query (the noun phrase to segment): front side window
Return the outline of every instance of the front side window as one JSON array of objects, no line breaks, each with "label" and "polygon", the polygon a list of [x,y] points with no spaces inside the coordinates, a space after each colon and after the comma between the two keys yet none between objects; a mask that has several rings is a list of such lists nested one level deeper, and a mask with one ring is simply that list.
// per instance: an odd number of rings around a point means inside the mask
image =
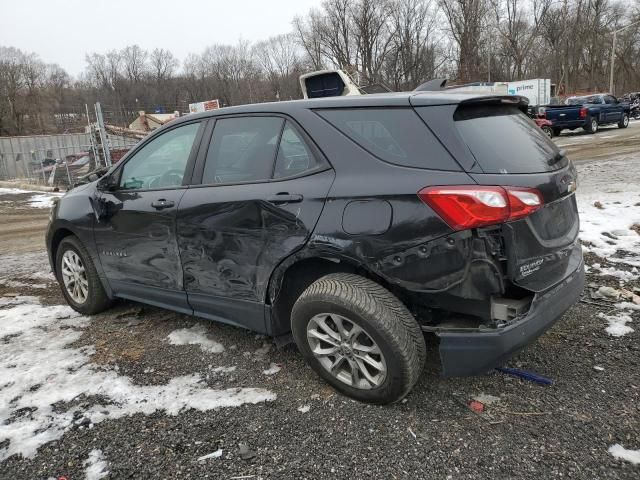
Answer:
[{"label": "front side window", "polygon": [[177,187],[182,185],[183,178],[188,160],[190,156],[200,124],[192,123],[169,131],[152,140],[140,149],[123,167],[120,182],[120,188],[126,190],[140,190]]},{"label": "front side window", "polygon": [[284,120],[277,117],[239,117],[235,118],[225,118],[217,120],[207,154],[202,184],[235,183],[265,181],[271,178],[281,133],[283,128]]}]

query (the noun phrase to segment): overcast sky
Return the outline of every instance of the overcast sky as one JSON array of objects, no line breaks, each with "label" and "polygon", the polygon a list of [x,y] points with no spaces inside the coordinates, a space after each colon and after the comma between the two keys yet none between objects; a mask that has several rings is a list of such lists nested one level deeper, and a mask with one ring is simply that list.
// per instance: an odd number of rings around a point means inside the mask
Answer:
[{"label": "overcast sky", "polygon": [[85,54],[89,52],[103,52],[135,44],[149,50],[159,47],[169,49],[182,61],[189,52],[199,53],[207,46],[214,43],[234,43],[241,39],[255,41],[291,31],[291,22],[294,16],[306,14],[312,6],[320,5],[320,0],[79,0],[0,0],[0,45],[16,47],[28,52],[36,52],[46,63],[58,63],[75,77],[83,70]]}]

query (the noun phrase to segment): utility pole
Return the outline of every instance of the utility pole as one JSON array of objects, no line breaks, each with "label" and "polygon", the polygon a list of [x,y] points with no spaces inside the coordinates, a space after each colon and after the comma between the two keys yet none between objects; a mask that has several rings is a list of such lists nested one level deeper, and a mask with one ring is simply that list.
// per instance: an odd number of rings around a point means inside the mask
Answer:
[{"label": "utility pole", "polygon": [[613,34],[613,42],[611,54],[611,58],[610,65],[611,63],[610,78],[610,87],[609,89],[611,94],[614,95],[614,77],[615,55],[617,38],[617,34],[633,26],[640,24],[640,20],[614,31]]}]

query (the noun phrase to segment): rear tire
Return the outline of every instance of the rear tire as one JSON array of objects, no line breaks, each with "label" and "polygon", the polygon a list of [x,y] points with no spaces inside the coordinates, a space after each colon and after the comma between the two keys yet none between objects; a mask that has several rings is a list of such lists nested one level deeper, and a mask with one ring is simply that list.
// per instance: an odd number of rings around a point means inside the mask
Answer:
[{"label": "rear tire", "polygon": [[292,310],[292,332],[297,345],[306,361],[316,373],[337,390],[344,394],[360,401],[377,404],[386,404],[399,401],[406,396],[418,380],[426,358],[426,349],[422,330],[405,306],[390,292],[375,282],[357,275],[339,273],[324,276],[309,286],[296,301]]},{"label": "rear tire", "polygon": [[596,119],[595,117],[590,120],[588,125],[585,127],[585,131],[589,133],[594,134],[598,131],[599,127],[599,124],[597,118]]},{"label": "rear tire", "polygon": [[547,126],[544,126],[540,128],[542,129],[542,130],[550,139],[554,137],[554,131],[551,127]]},{"label": "rear tire", "polygon": [[56,276],[64,297],[70,307],[82,314],[95,314],[104,311],[111,305],[111,301],[107,296],[88,252],[76,236],[68,236],[61,241],[56,253]]},{"label": "rear tire", "polygon": [[590,133],[596,133],[601,125],[598,123],[598,119],[594,117],[590,121],[589,119],[589,123],[585,128],[584,126],[585,131],[589,132]]},{"label": "rear tire", "polygon": [[560,136],[562,129],[558,128],[553,128],[553,133],[554,137]]},{"label": "rear tire", "polygon": [[629,124],[629,116],[625,113],[622,118],[620,122],[618,123],[618,127],[622,129],[627,128]]}]

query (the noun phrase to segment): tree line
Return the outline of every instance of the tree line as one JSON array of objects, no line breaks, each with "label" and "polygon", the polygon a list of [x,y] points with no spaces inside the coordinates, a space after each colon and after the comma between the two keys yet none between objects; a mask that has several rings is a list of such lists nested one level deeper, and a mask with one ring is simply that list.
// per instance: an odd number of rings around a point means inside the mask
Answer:
[{"label": "tree line", "polygon": [[[297,76],[312,70],[340,67],[353,75],[362,83],[382,83],[394,90],[412,89],[426,80],[445,77],[460,83],[480,81],[509,81],[530,78],[550,78],[561,94],[608,90],[613,31],[640,21],[640,1],[608,0],[324,0],[318,7],[292,20],[292,31],[258,42],[240,41],[234,44],[213,44],[181,61],[168,50],[159,48],[148,51],[136,45],[103,53],[87,53],[85,71],[74,79],[58,65],[48,64],[34,54],[0,46],[0,136],[78,129],[86,105],[101,101],[108,122],[124,125],[131,121],[138,111],[186,111],[189,103],[217,98],[225,105],[295,99],[302,97]],[[615,69],[615,93],[640,90],[640,24],[618,33]]]}]

